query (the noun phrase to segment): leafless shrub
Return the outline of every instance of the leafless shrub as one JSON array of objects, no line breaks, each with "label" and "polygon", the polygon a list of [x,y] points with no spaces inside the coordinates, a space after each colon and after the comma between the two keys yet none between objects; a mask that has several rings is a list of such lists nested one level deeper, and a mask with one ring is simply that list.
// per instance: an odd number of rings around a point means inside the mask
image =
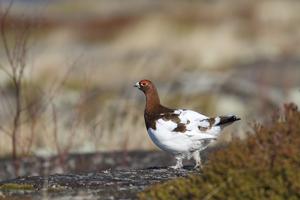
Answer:
[{"label": "leafless shrub", "polygon": [[12,148],[12,156],[15,163],[16,172],[17,174],[18,163],[17,165],[18,142],[18,138],[21,131],[21,117],[24,110],[22,99],[23,99],[23,87],[24,73],[26,66],[26,62],[28,50],[28,43],[30,31],[30,24],[24,24],[14,35],[10,34],[10,36],[14,38],[10,39],[7,37],[8,25],[13,26],[7,20],[12,6],[14,1],[10,1],[9,5],[5,8],[3,13],[1,16],[0,25],[1,29],[0,31],[0,35],[8,65],[6,66],[1,66],[1,70],[6,74],[9,79],[9,81],[12,85],[14,98],[14,103],[9,103],[7,104],[13,108],[12,119],[11,123],[9,127],[5,127],[1,126],[1,130],[11,136]]},{"label": "leafless shrub", "polygon": [[[25,72],[28,67],[28,62],[29,42],[31,29],[35,27],[31,24],[24,20],[24,24],[18,25],[13,24],[10,19],[10,15],[13,5],[13,1],[10,1],[6,7],[2,8],[0,3],[0,13],[2,13],[0,17],[0,39],[2,43],[4,51],[4,56],[8,61],[0,63],[1,71],[7,76],[9,87],[9,94],[12,90],[12,98],[5,98],[2,102],[2,107],[7,109],[8,116],[8,121],[7,125],[0,125],[0,131],[11,138],[12,155],[15,165],[15,174],[18,175],[19,162],[18,155],[29,155],[37,135],[37,131],[44,127],[49,125],[45,125],[41,118],[49,116],[53,128],[50,132],[54,139],[54,147],[59,157],[59,164],[63,167],[66,158],[74,144],[74,139],[77,128],[80,124],[80,118],[76,117],[72,122],[68,137],[66,144],[61,144],[59,140],[59,131],[60,117],[57,112],[57,107],[54,102],[56,96],[68,79],[76,64],[77,60],[73,61],[64,74],[58,79],[54,80],[46,91],[39,85],[33,88],[31,84],[27,84],[28,80],[25,79]],[[5,95],[5,88],[1,87],[1,93]],[[24,131],[30,132],[23,136]]]}]

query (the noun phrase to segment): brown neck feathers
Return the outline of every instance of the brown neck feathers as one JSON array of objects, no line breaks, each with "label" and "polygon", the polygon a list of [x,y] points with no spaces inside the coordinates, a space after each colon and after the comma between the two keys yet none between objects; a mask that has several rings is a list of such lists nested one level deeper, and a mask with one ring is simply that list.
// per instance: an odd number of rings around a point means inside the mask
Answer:
[{"label": "brown neck feathers", "polygon": [[146,104],[145,111],[149,113],[155,112],[159,107],[160,105],[160,101],[157,90],[156,89],[152,84],[151,87],[146,91],[145,92],[146,100]]}]

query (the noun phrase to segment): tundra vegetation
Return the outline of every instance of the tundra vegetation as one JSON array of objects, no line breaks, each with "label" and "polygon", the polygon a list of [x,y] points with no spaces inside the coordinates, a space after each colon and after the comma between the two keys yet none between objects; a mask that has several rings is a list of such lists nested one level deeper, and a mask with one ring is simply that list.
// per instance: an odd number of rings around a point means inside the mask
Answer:
[{"label": "tundra vegetation", "polygon": [[233,139],[226,148],[215,152],[211,155],[202,172],[197,175],[191,175],[186,178],[181,178],[161,184],[156,185],[139,194],[140,199],[243,199],[300,199],[300,176],[299,172],[300,162],[300,112],[294,104],[288,104],[284,106],[284,114],[275,114],[269,122],[264,124],[255,124],[252,131],[248,132],[248,136],[246,140],[237,139]]}]

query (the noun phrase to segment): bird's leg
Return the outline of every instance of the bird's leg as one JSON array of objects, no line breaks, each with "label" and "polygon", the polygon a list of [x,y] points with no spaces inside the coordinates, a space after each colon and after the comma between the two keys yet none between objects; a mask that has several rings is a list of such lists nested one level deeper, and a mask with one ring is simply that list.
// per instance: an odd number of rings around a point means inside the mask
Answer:
[{"label": "bird's leg", "polygon": [[202,166],[201,160],[200,153],[199,151],[194,151],[192,154],[193,160],[194,158],[196,165],[195,163],[194,169],[200,168],[201,170]]},{"label": "bird's leg", "polygon": [[176,169],[181,169],[183,167],[182,160],[183,160],[182,156],[176,156],[175,159],[176,157],[176,161],[177,161],[175,166],[171,166],[171,168]]}]

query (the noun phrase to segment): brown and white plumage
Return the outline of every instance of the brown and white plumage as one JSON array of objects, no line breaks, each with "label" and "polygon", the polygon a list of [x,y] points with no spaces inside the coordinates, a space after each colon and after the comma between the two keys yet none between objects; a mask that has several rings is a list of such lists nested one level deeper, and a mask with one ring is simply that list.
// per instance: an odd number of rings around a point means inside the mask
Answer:
[{"label": "brown and white plumage", "polygon": [[183,109],[171,109],[161,105],[156,88],[152,82],[148,80],[141,80],[134,85],[143,91],[146,97],[146,104],[144,114],[145,122],[148,133],[153,142],[161,149],[174,155],[177,161],[176,165],[172,168],[183,168],[182,159],[193,157],[196,163],[195,167],[201,167],[200,151],[206,148],[209,143],[217,138],[222,129],[226,126],[241,119],[233,115],[223,116],[212,118],[210,118],[195,111]]}]

